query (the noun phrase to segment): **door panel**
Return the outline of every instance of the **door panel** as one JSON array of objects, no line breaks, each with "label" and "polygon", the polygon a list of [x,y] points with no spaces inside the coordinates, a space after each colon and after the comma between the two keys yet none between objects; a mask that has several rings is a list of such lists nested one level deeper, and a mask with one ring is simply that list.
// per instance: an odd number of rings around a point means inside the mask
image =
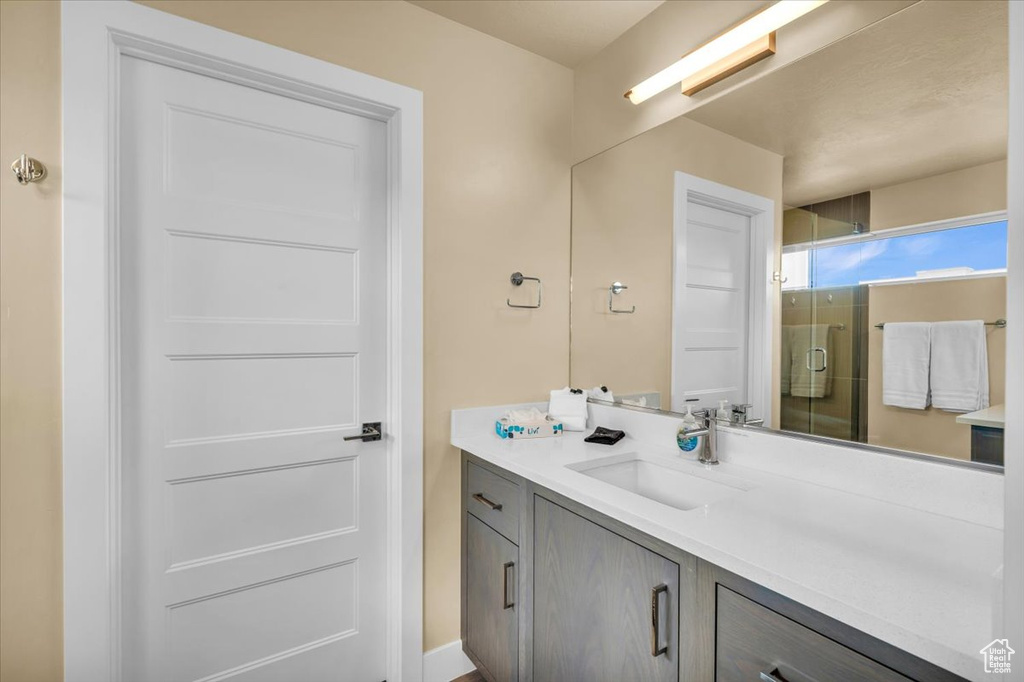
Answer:
[{"label": "door panel", "polygon": [[[534,614],[534,678],[536,682],[621,682],[625,680],[676,682],[679,677],[679,565],[540,497],[535,497]],[[658,647],[665,647],[664,653],[652,654],[653,599],[658,599]],[[664,586],[664,592],[654,593],[659,586]]]},{"label": "door panel", "polygon": [[376,682],[384,678],[385,489],[387,442],[343,441],[369,421],[385,421],[386,321],[385,144],[383,123],[142,60],[125,57],[121,76],[119,289],[123,432],[124,676],[128,680],[275,679]]},{"label": "door panel", "polygon": [[673,360],[685,380],[673,384],[671,402],[673,410],[683,411],[687,403],[713,407],[723,399],[735,404],[748,402],[747,341],[749,298],[750,219],[746,216],[688,201],[686,225],[681,244],[676,245],[677,254],[686,259],[684,292],[677,308],[683,315],[683,329],[674,342]]},{"label": "door panel", "polygon": [[269,243],[265,241],[203,236],[187,233],[169,233],[168,238],[168,316],[173,319],[198,321],[213,320],[357,323],[358,265],[357,252],[341,248]]}]

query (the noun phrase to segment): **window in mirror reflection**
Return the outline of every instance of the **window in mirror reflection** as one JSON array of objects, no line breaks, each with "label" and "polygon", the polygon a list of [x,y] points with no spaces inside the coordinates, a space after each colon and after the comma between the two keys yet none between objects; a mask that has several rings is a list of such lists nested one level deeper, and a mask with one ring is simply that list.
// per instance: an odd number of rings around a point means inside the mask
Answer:
[{"label": "window in mirror reflection", "polygon": [[1005,331],[993,325],[984,327],[983,353],[987,369],[988,389],[977,410],[949,410],[930,403],[920,410],[889,405],[882,392],[893,371],[882,361],[885,354],[884,327],[885,323],[978,320],[989,322],[1005,318],[1007,221],[985,216],[974,220],[964,219],[784,246],[783,271],[780,422],[781,429],[992,464],[1002,464],[1002,429],[991,426],[1004,401]]},{"label": "window in mirror reflection", "polygon": [[836,245],[801,245],[783,254],[784,290],[806,289],[812,287],[832,287],[914,280],[922,278],[994,275],[1005,274],[1006,264],[1007,222],[1000,221],[884,238],[873,235],[868,240]]}]

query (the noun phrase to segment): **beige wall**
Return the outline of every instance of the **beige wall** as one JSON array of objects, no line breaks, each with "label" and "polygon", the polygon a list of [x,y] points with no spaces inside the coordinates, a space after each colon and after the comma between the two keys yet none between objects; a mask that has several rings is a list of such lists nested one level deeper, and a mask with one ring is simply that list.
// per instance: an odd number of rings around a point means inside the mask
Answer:
[{"label": "beige wall", "polygon": [[875,231],[940,220],[950,219],[1006,209],[1006,160],[1001,160],[952,172],[871,190],[871,230]]},{"label": "beige wall", "polygon": [[[62,677],[60,374],[60,124],[59,3],[0,1],[0,166],[0,253],[0,681],[27,682],[58,680]],[[51,173],[44,183],[21,187],[6,166],[23,152],[43,162]]]},{"label": "beige wall", "polygon": [[[669,406],[671,356],[674,171],[681,171],[770,198],[776,202],[776,243],[781,243],[782,157],[685,118],[680,117],[573,167],[572,280],[573,284],[571,378],[573,386],[607,385],[616,393],[660,391],[664,408]],[[616,304],[626,308],[636,304],[635,315],[608,314],[608,286],[615,280],[625,283],[630,289],[616,297]]]},{"label": "beige wall", "polygon": [[[868,443],[970,460],[970,427],[955,423],[955,414],[931,408],[921,411],[889,407],[882,404],[882,334],[872,325],[886,321],[934,321],[964,319],[992,320],[1006,317],[1006,281],[1004,277],[982,279],[871,287],[869,295],[868,358]],[[952,172],[871,190],[871,230],[876,231],[934,221],[952,219],[1006,209],[1006,160],[1001,160]],[[1005,378],[1005,330],[988,328],[990,401],[993,406],[1003,402]]]},{"label": "beige wall", "polygon": [[[993,320],[1006,317],[1006,277],[994,277],[966,280],[933,282],[871,287],[869,291],[868,428],[868,443],[968,460],[970,456],[970,426],[955,423],[956,414],[932,408],[917,410],[890,407],[882,404],[882,331],[874,328],[875,323],[890,321],[934,321],[976,319]],[[990,391],[991,406],[1004,403],[1005,378],[1006,330],[987,326]]]},{"label": "beige wall", "polygon": [[[571,72],[564,67],[403,2],[230,2],[151,2],[157,8],[423,90],[425,111],[425,280],[424,284],[425,384],[425,648],[433,648],[459,637],[459,453],[448,445],[451,408],[537,399],[567,381],[570,181]],[[61,671],[59,377],[60,178],[59,123],[59,6],[55,3],[19,3],[4,1],[2,7],[2,162],[24,151],[44,161],[52,172],[48,182],[22,189],[5,168],[1,174],[3,193],[3,453],[2,682],[59,679]],[[537,311],[515,311],[505,307],[509,274],[516,270],[544,279],[544,307]]]},{"label": "beige wall", "polygon": [[594,57],[576,69],[574,79],[573,160],[578,162],[674,118],[751,80],[782,67],[912,4],[914,0],[833,0],[807,16],[778,31],[775,55],[689,98],[682,96],[677,88],[671,88],[636,107],[622,96],[630,88],[678,60],[681,55],[718,35],[723,29],[742,20],[768,3],[761,0],[737,0],[732,2],[667,2],[642,20]]}]

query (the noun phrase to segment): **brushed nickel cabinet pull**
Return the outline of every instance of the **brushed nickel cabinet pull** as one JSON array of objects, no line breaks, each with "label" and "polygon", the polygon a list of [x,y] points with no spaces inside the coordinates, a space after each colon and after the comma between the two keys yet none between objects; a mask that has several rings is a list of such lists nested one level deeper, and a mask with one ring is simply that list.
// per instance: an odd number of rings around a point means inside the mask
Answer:
[{"label": "brushed nickel cabinet pull", "polygon": [[510,579],[509,578],[510,569],[514,569],[514,562],[506,562],[503,567],[503,610],[511,608],[514,606],[514,601],[510,600],[508,595]]},{"label": "brushed nickel cabinet pull", "polygon": [[651,595],[651,656],[656,657],[667,652],[668,646],[659,647],[660,633],[660,595],[668,591],[667,585],[662,584],[652,588]]},{"label": "brushed nickel cabinet pull", "polygon": [[766,671],[760,672],[760,682],[786,682],[779,672],[778,668],[773,668],[770,672]]},{"label": "brushed nickel cabinet pull", "polygon": [[489,507],[493,511],[501,511],[502,507],[502,504],[493,502],[488,499],[481,493],[477,493],[472,495],[473,499]]}]

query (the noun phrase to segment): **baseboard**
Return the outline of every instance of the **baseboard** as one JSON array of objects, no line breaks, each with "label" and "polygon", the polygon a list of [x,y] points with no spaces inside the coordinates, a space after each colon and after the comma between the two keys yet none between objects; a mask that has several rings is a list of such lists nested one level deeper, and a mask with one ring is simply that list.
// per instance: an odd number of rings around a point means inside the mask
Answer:
[{"label": "baseboard", "polygon": [[461,640],[457,640],[423,653],[423,678],[424,682],[449,682],[454,679],[475,670],[475,666],[463,652]]}]

